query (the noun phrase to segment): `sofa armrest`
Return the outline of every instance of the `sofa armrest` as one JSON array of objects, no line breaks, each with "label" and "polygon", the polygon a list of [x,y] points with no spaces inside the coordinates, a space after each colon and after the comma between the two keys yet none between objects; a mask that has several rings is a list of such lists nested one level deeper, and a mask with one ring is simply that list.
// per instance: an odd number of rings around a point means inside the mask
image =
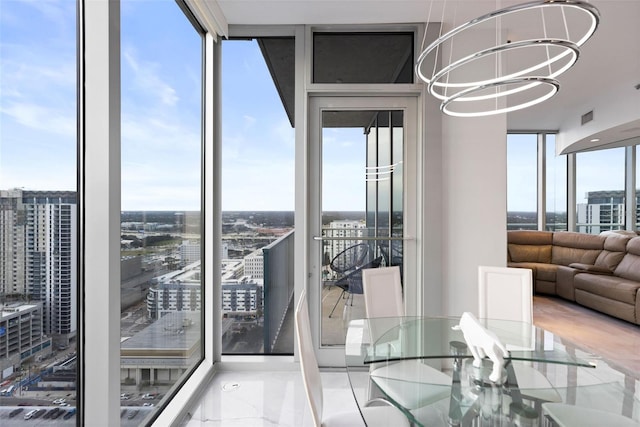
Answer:
[{"label": "sofa armrest", "polygon": [[612,271],[605,267],[602,267],[589,264],[577,263],[572,263],[568,266],[580,271],[578,272],[587,272],[592,274],[609,275],[613,275]]}]

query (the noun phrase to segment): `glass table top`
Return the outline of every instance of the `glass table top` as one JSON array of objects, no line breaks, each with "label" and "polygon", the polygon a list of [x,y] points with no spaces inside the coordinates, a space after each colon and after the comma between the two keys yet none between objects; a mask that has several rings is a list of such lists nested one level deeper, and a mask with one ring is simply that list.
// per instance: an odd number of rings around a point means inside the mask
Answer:
[{"label": "glass table top", "polygon": [[[453,328],[458,324],[458,318],[434,317],[430,318],[408,317],[380,318],[355,320],[350,325],[350,334],[347,338],[346,349],[347,365],[355,366],[387,361],[414,359],[472,358],[471,353],[466,350],[466,345],[462,332]],[[553,334],[527,323],[513,321],[480,319],[482,325],[494,333],[509,350],[511,360],[532,361],[566,364],[589,367],[593,365],[589,360],[579,358],[568,352],[561,346],[555,346]]]},{"label": "glass table top", "polygon": [[545,410],[548,404],[587,407],[632,421],[640,419],[640,404],[630,383],[640,385],[637,379],[612,369],[597,355],[587,352],[543,329],[521,322],[480,319],[481,324],[496,335],[509,351],[501,380],[495,383],[488,379],[493,363],[485,359],[479,368],[473,365],[473,359],[467,348],[462,332],[453,328],[460,322],[458,318],[436,317],[403,317],[352,320],[349,325],[345,347],[346,366],[353,392],[359,407],[367,406],[372,401],[381,399],[403,411],[415,426],[449,426],[496,425],[504,426],[541,425],[550,414],[571,413],[555,406],[552,410]]}]

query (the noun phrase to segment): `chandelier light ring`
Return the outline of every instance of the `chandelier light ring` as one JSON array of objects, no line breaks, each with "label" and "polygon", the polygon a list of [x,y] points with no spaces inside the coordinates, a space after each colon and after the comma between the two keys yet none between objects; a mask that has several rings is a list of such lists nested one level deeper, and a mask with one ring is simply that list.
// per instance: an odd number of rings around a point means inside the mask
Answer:
[{"label": "chandelier light ring", "polygon": [[[559,89],[559,82],[555,79],[544,77],[521,77],[513,79],[496,82],[490,84],[478,86],[466,89],[448,98],[441,103],[440,110],[447,115],[458,117],[478,117],[510,112],[529,107],[545,101],[555,95]],[[544,84],[549,86],[549,92],[542,95],[537,98],[515,105],[483,111],[462,112],[453,110],[451,107],[458,102],[467,98],[474,93],[495,87],[514,85],[520,85],[524,83],[530,88],[539,85]]]},{"label": "chandelier light ring", "polygon": [[[518,49],[534,47],[560,47],[565,49],[571,56],[567,62],[557,70],[544,77],[553,78],[561,74],[573,66],[578,59],[580,51],[576,44],[568,40],[546,39],[538,40],[536,39],[504,44],[486,49],[467,56],[456,61],[443,68],[437,73],[433,77],[428,85],[428,90],[431,95],[440,100],[445,100],[452,96],[437,92],[438,89],[447,88],[466,88],[483,86],[528,75],[537,70],[548,66],[550,62],[546,61],[516,72],[490,79],[459,84],[438,85],[439,80],[446,77],[451,72],[461,67],[468,65],[476,60],[485,58],[490,55],[496,55],[514,49]],[[538,84],[539,83],[531,83],[530,85],[524,86],[504,92],[500,92],[499,96],[506,96],[515,93],[520,92]],[[457,101],[474,101],[493,98],[497,95],[485,95],[483,96],[458,98]]]},{"label": "chandelier light ring", "polygon": [[[575,42],[576,46],[580,47],[591,37],[599,25],[600,17],[599,11],[596,7],[585,1],[573,0],[538,0],[536,1],[515,5],[491,12],[467,22],[442,35],[425,49],[418,58],[415,68],[416,74],[427,84],[431,83],[432,77],[424,74],[421,69],[424,61],[431,53],[443,45],[444,42],[451,40],[457,35],[479,24],[501,17],[538,8],[557,7],[571,7],[584,12],[590,17],[591,21],[589,28],[581,38]],[[571,53],[567,50],[547,60],[546,65],[556,62]],[[452,83],[448,83],[438,82],[437,86],[452,87]],[[466,87],[471,86],[467,83],[461,83]]]}]

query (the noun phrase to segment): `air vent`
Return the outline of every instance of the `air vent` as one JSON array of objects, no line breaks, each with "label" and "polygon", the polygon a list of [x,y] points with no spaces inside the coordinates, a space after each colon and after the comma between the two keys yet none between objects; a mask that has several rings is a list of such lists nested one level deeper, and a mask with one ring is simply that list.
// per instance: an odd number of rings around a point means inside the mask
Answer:
[{"label": "air vent", "polygon": [[589,122],[593,120],[593,110],[581,116],[581,124],[584,125]]}]

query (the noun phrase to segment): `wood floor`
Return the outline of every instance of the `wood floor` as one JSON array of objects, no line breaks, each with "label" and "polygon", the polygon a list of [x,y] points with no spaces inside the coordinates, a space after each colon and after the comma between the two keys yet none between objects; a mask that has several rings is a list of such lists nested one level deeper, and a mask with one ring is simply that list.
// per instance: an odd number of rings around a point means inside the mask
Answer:
[{"label": "wood floor", "polygon": [[533,305],[534,311],[534,324],[572,341],[587,350],[594,351],[606,359],[637,378],[640,378],[640,326],[629,323],[581,306],[562,299],[546,296],[535,296]]}]

